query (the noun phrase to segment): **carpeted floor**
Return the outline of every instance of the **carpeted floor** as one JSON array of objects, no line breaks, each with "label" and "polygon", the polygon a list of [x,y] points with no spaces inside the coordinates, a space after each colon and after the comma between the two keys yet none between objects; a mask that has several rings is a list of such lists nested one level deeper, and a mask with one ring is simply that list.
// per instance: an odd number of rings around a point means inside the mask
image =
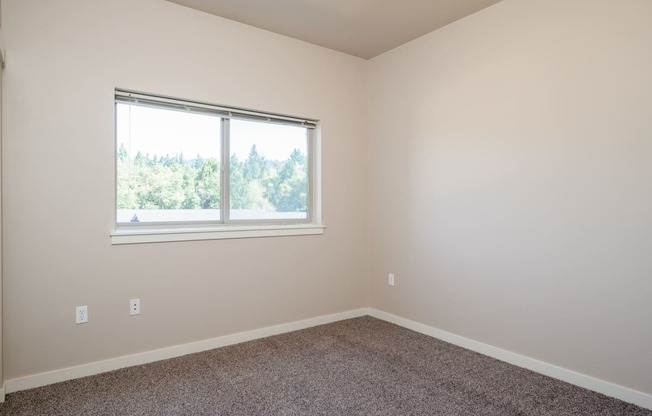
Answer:
[{"label": "carpeted floor", "polygon": [[367,415],[619,415],[652,415],[651,411],[498,361],[370,317],[362,317],[191,355],[11,394],[0,408],[0,415]]}]

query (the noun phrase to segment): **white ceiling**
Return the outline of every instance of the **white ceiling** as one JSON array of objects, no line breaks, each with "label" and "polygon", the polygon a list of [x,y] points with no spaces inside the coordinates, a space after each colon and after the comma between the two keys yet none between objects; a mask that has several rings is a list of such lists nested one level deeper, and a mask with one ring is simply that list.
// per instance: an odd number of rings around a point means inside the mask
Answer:
[{"label": "white ceiling", "polygon": [[367,59],[371,58],[496,3],[502,0],[168,0],[168,1],[315,44]]}]

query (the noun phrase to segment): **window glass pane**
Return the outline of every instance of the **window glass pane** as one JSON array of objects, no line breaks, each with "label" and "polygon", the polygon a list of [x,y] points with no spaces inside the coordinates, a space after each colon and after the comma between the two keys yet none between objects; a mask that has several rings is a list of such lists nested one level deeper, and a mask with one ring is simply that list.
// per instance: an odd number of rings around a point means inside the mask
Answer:
[{"label": "window glass pane", "polygon": [[307,129],[303,127],[282,125],[251,121],[231,119],[230,127],[230,218],[235,220],[288,219],[307,219],[308,189],[308,140]]},{"label": "window glass pane", "polygon": [[198,221],[220,221],[220,142],[221,126],[219,117],[159,108],[116,103],[117,168],[117,223],[144,223]]}]

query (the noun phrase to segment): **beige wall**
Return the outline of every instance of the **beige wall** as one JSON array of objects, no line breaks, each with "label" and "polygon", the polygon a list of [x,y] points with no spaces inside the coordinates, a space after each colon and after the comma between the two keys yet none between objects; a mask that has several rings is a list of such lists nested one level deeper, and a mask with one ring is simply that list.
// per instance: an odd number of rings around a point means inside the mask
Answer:
[{"label": "beige wall", "polygon": [[[4,75],[4,189],[4,370],[6,379],[360,307],[366,305],[486,343],[652,394],[650,352],[652,345],[649,300],[652,296],[652,194],[652,123],[652,29],[647,22],[652,6],[648,0],[508,0],[377,58],[364,61],[157,0],[117,0],[102,2],[79,0],[2,0],[2,23],[9,60]],[[113,87],[126,88],[321,119],[323,123],[323,217],[328,228],[322,236],[111,246],[109,240],[113,217]],[[74,306],[89,304],[90,324],[73,324]],[[133,296],[142,298],[143,315],[129,318],[126,304]],[[387,287],[387,273],[396,273],[396,287]]]},{"label": "beige wall", "polygon": [[[369,81],[370,275],[370,303],[373,307],[441,329],[647,393],[652,393],[652,315],[649,308],[652,297],[652,48],[652,2],[645,0],[507,0],[370,61]],[[387,286],[387,273],[396,273],[396,287]]]},{"label": "beige wall", "polygon": [[[242,331],[363,307],[366,288],[364,158],[365,61],[158,0],[121,0],[101,1],[73,0],[2,0],[3,24],[8,60],[4,76],[4,169],[5,303],[4,354],[6,379]],[[112,246],[109,239],[114,213],[113,89],[117,87],[322,119],[323,204],[324,236],[314,236]],[[74,325],[76,305],[89,305],[89,324]],[[140,296],[143,314],[129,318],[128,300]]]}]

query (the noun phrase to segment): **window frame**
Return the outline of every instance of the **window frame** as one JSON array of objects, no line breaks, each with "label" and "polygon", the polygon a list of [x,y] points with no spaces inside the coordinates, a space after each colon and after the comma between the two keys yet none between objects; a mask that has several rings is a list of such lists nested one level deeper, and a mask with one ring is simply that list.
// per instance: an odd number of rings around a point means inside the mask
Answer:
[{"label": "window frame", "polygon": [[[110,234],[112,244],[123,244],[177,241],[211,240],[216,239],[302,235],[323,234],[324,227],[321,223],[321,203],[320,125],[319,120],[277,114],[183,99],[116,88],[114,94],[114,223],[113,230]],[[127,222],[118,222],[118,142],[117,125],[118,119],[117,108],[118,104],[135,105],[200,114],[208,114],[220,118],[220,144],[221,148],[220,161],[220,219],[207,221],[175,221],[135,223]],[[230,123],[231,119],[306,127],[307,175],[306,208],[306,218],[286,219],[234,219],[230,218],[231,205],[230,190]]]}]

